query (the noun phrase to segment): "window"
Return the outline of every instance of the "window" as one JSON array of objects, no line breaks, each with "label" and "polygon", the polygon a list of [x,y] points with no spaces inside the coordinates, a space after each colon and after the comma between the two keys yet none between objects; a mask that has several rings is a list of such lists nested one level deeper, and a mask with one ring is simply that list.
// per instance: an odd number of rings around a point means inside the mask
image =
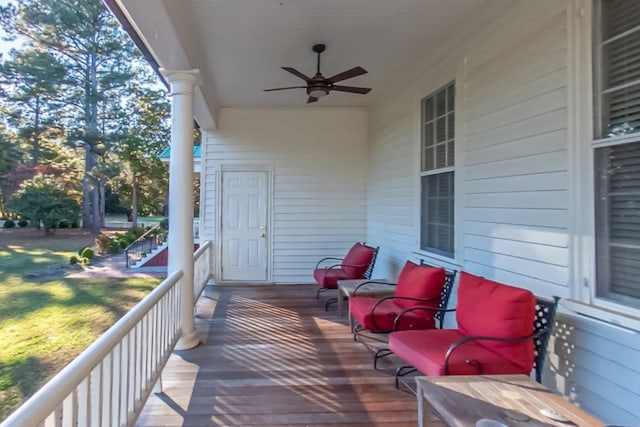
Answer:
[{"label": "window", "polygon": [[597,283],[595,289],[596,298],[636,308],[640,308],[640,2],[631,0],[600,0],[595,3],[594,76],[594,140],[592,146],[594,151],[596,230],[596,263]]},{"label": "window", "polygon": [[421,112],[421,169],[420,174],[421,196],[421,250],[427,251],[453,258],[454,254],[454,170],[455,86],[453,82],[422,99]]}]

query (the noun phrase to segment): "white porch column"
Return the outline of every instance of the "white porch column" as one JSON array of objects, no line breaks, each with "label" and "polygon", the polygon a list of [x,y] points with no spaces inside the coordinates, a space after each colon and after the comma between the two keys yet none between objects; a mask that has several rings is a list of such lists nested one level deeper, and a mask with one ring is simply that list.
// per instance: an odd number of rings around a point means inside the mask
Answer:
[{"label": "white porch column", "polygon": [[193,224],[193,109],[194,87],[197,81],[198,70],[177,71],[171,70],[162,70],[163,74],[171,85],[172,104],[171,109],[171,144],[169,170],[169,227],[168,244],[169,250],[168,269],[169,273],[179,270],[183,270],[180,320],[181,336],[176,346],[177,351],[195,348],[199,343],[194,324],[194,296],[193,291],[194,269],[193,257],[194,249]]}]

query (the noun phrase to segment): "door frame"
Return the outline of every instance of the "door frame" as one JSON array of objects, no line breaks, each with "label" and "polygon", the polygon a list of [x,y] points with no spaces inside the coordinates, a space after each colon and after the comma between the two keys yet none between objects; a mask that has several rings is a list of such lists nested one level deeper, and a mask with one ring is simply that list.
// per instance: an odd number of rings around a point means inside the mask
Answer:
[{"label": "door frame", "polygon": [[263,164],[221,164],[216,172],[216,208],[215,235],[217,236],[218,248],[215,258],[216,265],[215,270],[218,276],[216,281],[219,283],[245,283],[236,281],[226,281],[222,280],[222,243],[223,239],[222,230],[222,208],[223,194],[222,177],[225,172],[265,172],[267,177],[267,208],[266,219],[267,229],[265,246],[266,254],[266,279],[258,283],[272,283],[273,247],[273,188],[274,166]]}]

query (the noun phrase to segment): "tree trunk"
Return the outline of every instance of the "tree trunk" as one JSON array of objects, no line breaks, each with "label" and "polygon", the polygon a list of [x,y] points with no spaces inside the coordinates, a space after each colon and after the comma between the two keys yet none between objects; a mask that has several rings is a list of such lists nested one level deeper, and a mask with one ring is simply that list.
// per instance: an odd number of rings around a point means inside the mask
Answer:
[{"label": "tree trunk", "polygon": [[104,182],[100,181],[99,186],[100,209],[100,218],[99,223],[101,228],[105,227],[105,206],[106,202],[105,197],[105,187]]},{"label": "tree trunk", "polygon": [[86,151],[85,162],[85,184],[83,187],[83,218],[85,222],[82,226],[95,232],[99,232],[100,228],[100,218],[104,211],[101,211],[99,189],[95,182],[88,182],[89,176],[96,165],[98,161],[97,153],[94,150],[98,143],[98,110],[97,101],[98,97],[97,64],[96,60],[97,54],[94,46],[92,51],[89,55],[89,64],[86,70],[85,95],[86,138],[84,142]]},{"label": "tree trunk", "polygon": [[40,152],[39,138],[40,130],[39,126],[40,118],[40,98],[38,95],[35,100],[35,109],[34,130],[32,152],[32,164],[36,166],[39,162]]},{"label": "tree trunk", "polygon": [[134,173],[134,175],[132,181],[132,209],[131,213],[132,221],[132,227],[136,228],[137,226],[138,228],[138,214],[137,209],[138,211],[137,190],[137,181]]},{"label": "tree trunk", "polygon": [[99,207],[97,204],[99,200],[98,191],[94,178],[90,175],[97,162],[97,155],[91,149],[91,145],[89,142],[85,142],[85,170],[83,184],[83,229],[95,230],[95,225],[100,226],[97,213],[99,213]]}]

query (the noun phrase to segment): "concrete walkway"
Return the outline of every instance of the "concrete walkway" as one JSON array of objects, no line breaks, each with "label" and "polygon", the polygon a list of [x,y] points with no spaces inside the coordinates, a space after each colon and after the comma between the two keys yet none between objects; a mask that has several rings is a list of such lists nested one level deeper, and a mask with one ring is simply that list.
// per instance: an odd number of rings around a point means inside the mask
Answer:
[{"label": "concrete walkway", "polygon": [[166,277],[166,267],[143,267],[132,269],[126,269],[125,255],[121,253],[104,257],[96,258],[91,264],[83,267],[83,271],[77,271],[66,276],[70,278],[118,278],[141,277],[158,277],[162,278]]}]

